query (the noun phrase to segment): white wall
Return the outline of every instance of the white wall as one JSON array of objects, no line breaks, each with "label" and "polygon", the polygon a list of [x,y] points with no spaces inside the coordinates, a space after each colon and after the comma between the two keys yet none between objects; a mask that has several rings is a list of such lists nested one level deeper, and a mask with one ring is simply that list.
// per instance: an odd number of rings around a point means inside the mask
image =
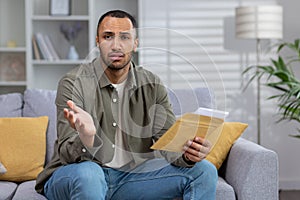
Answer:
[{"label": "white wall", "polygon": [[[261,100],[263,105],[261,109],[262,116],[261,125],[261,145],[273,150],[278,153],[279,159],[279,188],[287,190],[300,189],[300,159],[298,155],[300,151],[300,139],[290,137],[291,134],[300,134],[296,129],[300,129],[300,123],[288,122],[275,123],[279,117],[275,115],[277,109],[276,102],[268,100],[265,98],[273,91],[264,89]],[[278,3],[283,6],[284,17],[283,15],[284,23],[284,36],[283,40],[291,42],[300,37],[300,27],[299,22],[300,14],[299,10],[300,6],[300,0],[279,0]],[[241,94],[242,101],[239,101],[239,105],[232,105],[236,102],[231,103],[233,108],[240,110],[242,120],[246,120],[249,124],[249,129],[245,132],[244,137],[253,141],[256,141],[256,110],[253,88],[249,88],[246,92]],[[294,69],[300,79],[300,65],[299,67]]]},{"label": "white wall", "polygon": [[[294,138],[288,135],[296,134],[300,134],[296,129],[300,129],[300,124],[293,122],[285,122],[275,123],[278,119],[276,101],[274,100],[266,100],[269,96],[274,95],[276,91],[262,86],[261,89],[261,145],[277,152],[279,159],[279,188],[286,190],[300,189],[300,160],[298,154],[300,151],[300,139]],[[257,141],[256,112],[256,88],[255,83],[249,86],[246,91],[238,93],[234,95],[227,95],[227,102],[230,115],[228,120],[233,121],[240,121],[248,123],[249,125],[242,137],[255,142]],[[300,27],[299,22],[300,14],[299,10],[300,6],[300,0],[279,0],[278,3],[283,6],[283,20],[284,36],[283,40],[291,42],[300,37]],[[300,65],[294,69],[300,80]],[[263,60],[265,61],[269,61],[269,56],[265,56]],[[248,66],[254,63],[249,63],[245,65]]]},{"label": "white wall", "polygon": [[[265,144],[276,150],[279,156],[280,176],[280,188],[285,189],[300,189],[300,159],[297,152],[300,152],[300,139],[298,139],[287,136],[289,134],[297,134],[296,128],[300,128],[300,124],[290,123],[284,124],[278,124],[272,126],[274,133],[268,138],[273,140]],[[295,39],[300,38],[300,27],[299,22],[300,14],[299,10],[300,6],[300,0],[279,0],[279,4],[283,5],[284,13],[284,41],[292,41]],[[300,65],[298,65],[298,68],[294,68],[300,80]]]}]

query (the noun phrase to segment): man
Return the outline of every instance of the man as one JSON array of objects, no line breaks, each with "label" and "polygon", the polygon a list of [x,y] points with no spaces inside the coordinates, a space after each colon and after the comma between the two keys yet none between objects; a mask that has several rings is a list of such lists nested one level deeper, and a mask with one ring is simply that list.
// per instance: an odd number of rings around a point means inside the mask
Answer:
[{"label": "man", "polygon": [[[51,161],[37,179],[36,191],[45,195],[49,199],[128,199],[132,200],[145,199],[172,199],[176,198],[191,199],[215,199],[215,194],[217,175],[215,167],[204,159],[212,146],[207,140],[197,137],[186,143],[181,154],[163,151],[154,153],[150,148],[154,141],[158,140],[175,121],[165,88],[158,77],[145,69],[136,66],[131,60],[132,54],[137,48],[138,42],[136,30],[137,26],[134,18],[128,13],[118,10],[114,10],[106,13],[99,19],[96,40],[100,53],[99,57],[90,63],[73,70],[63,77],[58,86],[56,102],[57,108],[57,124],[58,138],[55,144],[55,152]],[[159,159],[158,156],[164,157]]]}]

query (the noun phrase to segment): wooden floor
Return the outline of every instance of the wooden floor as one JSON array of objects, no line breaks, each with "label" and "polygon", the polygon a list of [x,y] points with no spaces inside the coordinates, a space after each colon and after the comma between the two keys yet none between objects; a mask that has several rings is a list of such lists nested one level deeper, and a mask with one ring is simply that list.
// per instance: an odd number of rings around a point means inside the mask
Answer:
[{"label": "wooden floor", "polygon": [[280,191],[279,196],[279,200],[300,200],[300,191],[298,190],[290,190],[288,191]]}]

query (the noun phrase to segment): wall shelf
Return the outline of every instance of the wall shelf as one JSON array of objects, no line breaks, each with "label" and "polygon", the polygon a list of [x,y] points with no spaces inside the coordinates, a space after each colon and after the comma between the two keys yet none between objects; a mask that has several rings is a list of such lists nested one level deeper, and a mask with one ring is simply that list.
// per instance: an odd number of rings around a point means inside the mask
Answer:
[{"label": "wall shelf", "polygon": [[26,81],[0,81],[0,86],[26,86],[27,82],[26,84]]},{"label": "wall shelf", "polygon": [[[70,15],[66,16],[57,16],[49,14],[50,0],[0,0],[0,6],[1,10],[0,15],[0,94],[12,92],[24,92],[27,88],[50,89],[55,90],[59,81],[64,74],[83,63],[89,62],[94,57],[95,39],[96,28],[99,16],[111,9],[122,9],[134,14],[134,16],[138,16],[138,4],[139,0],[127,0],[121,1],[113,0],[109,1],[105,0],[72,0],[71,11]],[[70,26],[77,22],[81,24],[82,28],[75,42],[75,47],[79,55],[79,60],[66,60],[70,45],[60,31],[60,26],[63,24]],[[35,40],[38,32],[49,39],[60,60],[45,60],[43,55],[32,51],[38,49],[33,47],[34,36]],[[6,47],[9,42],[15,43],[17,47],[13,48]],[[6,22],[9,18],[9,23]]]},{"label": "wall shelf", "polygon": [[0,52],[25,52],[26,51],[26,47],[0,47]]},{"label": "wall shelf", "polygon": [[52,61],[44,60],[34,60],[31,62],[35,65],[77,65],[88,62],[85,60],[71,60],[63,59],[61,60],[56,60]]},{"label": "wall shelf", "polygon": [[41,15],[34,15],[36,16],[32,16],[32,20],[35,21],[88,21],[90,17],[86,15],[79,15],[63,16],[57,16]]}]

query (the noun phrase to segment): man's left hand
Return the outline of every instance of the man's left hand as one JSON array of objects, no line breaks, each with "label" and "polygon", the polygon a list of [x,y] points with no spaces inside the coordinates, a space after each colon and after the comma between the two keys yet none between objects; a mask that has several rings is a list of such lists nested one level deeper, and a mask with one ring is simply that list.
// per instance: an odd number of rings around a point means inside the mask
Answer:
[{"label": "man's left hand", "polygon": [[186,160],[194,162],[199,162],[206,158],[206,157],[210,151],[212,144],[207,140],[203,138],[199,137],[196,137],[192,140],[188,140],[186,144],[185,144],[183,148],[184,153],[183,157],[184,156]]}]

